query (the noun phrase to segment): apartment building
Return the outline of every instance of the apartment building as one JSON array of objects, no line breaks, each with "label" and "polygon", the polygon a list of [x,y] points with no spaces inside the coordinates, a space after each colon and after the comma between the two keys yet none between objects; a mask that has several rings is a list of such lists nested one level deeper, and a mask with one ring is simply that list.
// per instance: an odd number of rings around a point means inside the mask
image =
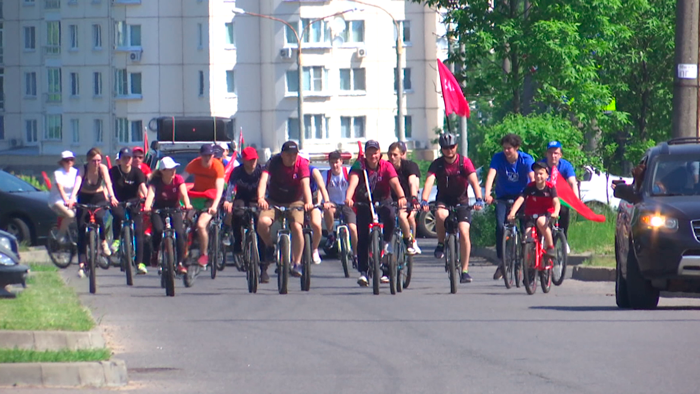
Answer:
[{"label": "apartment building", "polygon": [[[395,19],[403,31],[405,129],[407,138],[415,148],[429,148],[434,128],[442,125],[443,117],[435,59],[446,54],[440,29],[440,16],[432,9],[402,0],[365,0],[386,10],[349,1],[271,0],[5,0],[0,2],[0,93],[0,161],[20,161],[31,155],[51,161],[63,150],[70,149],[81,155],[94,145],[111,154],[123,146],[143,144],[144,133],[155,139],[153,119],[160,116],[215,116],[231,118],[236,132],[243,130],[246,143],[276,151],[286,139],[299,139],[297,103],[299,87],[304,91],[305,144],[308,151],[356,150],[356,140],[377,139],[385,146],[395,139],[397,124]],[[299,83],[296,59],[297,43],[293,29],[283,23],[232,11],[241,10],[278,17],[301,33],[303,80]],[[315,23],[309,22],[351,9],[356,9]]]}]

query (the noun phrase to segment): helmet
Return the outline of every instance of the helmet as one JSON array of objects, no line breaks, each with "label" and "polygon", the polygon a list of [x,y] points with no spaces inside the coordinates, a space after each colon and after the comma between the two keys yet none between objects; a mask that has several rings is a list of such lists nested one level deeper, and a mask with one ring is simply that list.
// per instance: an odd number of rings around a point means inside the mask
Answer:
[{"label": "helmet", "polygon": [[439,144],[441,148],[449,147],[452,146],[457,145],[456,135],[449,133],[444,133],[440,135],[439,140]]}]

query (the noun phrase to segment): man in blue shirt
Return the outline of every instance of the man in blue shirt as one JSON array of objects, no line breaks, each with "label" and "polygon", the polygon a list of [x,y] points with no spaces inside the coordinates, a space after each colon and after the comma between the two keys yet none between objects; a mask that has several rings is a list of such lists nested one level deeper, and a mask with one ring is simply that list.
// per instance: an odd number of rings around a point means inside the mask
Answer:
[{"label": "man in blue shirt", "polygon": [[[506,134],[501,140],[502,151],[495,154],[492,158],[485,185],[485,201],[489,204],[496,203],[496,218],[497,222],[496,233],[496,246],[498,258],[502,260],[502,240],[506,216],[510,208],[509,200],[516,200],[530,181],[534,181],[534,174],[531,167],[535,160],[529,154],[519,151],[522,141],[521,137],[515,134]],[[500,264],[493,276],[495,281],[503,277]],[[494,178],[496,182],[495,198],[491,195]]]},{"label": "man in blue shirt", "polygon": [[[556,166],[560,176],[564,178],[570,186],[577,198],[580,199],[578,185],[574,168],[570,162],[562,158],[562,144],[558,141],[552,141],[548,143],[546,157],[540,160],[540,162],[546,162],[549,168],[551,174],[552,168]],[[559,225],[562,229],[567,237],[570,220],[570,211],[568,207],[562,204],[559,217]]]}]

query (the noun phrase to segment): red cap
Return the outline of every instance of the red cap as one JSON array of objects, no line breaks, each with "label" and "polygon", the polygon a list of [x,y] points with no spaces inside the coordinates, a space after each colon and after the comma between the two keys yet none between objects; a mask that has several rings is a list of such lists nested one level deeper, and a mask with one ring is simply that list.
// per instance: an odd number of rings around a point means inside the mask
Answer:
[{"label": "red cap", "polygon": [[243,160],[249,160],[258,159],[258,154],[256,149],[252,147],[247,147],[242,150],[241,155]]},{"label": "red cap", "polygon": [[139,146],[137,146],[132,148],[132,152],[134,152],[139,151],[144,152],[144,151],[143,147]]}]

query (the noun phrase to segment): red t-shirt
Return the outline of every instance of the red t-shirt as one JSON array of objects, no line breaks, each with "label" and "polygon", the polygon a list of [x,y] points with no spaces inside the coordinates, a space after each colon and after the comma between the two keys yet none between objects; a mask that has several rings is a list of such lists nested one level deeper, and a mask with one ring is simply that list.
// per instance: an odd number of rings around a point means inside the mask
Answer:
[{"label": "red t-shirt", "polygon": [[467,189],[469,185],[468,176],[476,171],[472,162],[469,158],[458,155],[453,163],[448,163],[443,156],[432,162],[428,170],[428,174],[434,174],[436,178],[437,192],[436,200],[447,199],[452,199],[463,200],[467,195]]},{"label": "red t-shirt", "polygon": [[164,184],[161,178],[154,178],[151,182],[151,184],[155,189],[154,207],[157,209],[164,208],[174,208],[179,206],[180,195],[179,194],[179,189],[180,185],[184,184],[184,180],[180,174],[176,174],[170,184]]},{"label": "red t-shirt", "polygon": [[141,171],[148,177],[151,173],[152,172],[149,166],[145,163],[141,163],[140,166]]},{"label": "red t-shirt", "polygon": [[542,190],[538,189],[535,182],[530,182],[523,191],[522,195],[525,199],[524,204],[524,215],[542,215],[548,212],[553,214],[554,210],[553,198],[558,197],[555,185],[551,182],[547,181],[544,188]]},{"label": "red t-shirt", "polygon": [[309,161],[299,156],[293,166],[285,166],[282,160],[281,154],[277,154],[270,159],[263,171],[269,174],[268,189],[268,197],[275,202],[287,204],[303,200],[303,189],[301,185],[301,180],[310,177]]},{"label": "red t-shirt", "polygon": [[[390,180],[397,177],[396,170],[390,162],[380,159],[377,168],[374,170],[370,169],[365,158],[365,167],[367,170],[368,181],[372,194],[373,201],[383,201],[391,198],[391,191]],[[368,197],[362,168],[358,166],[353,166],[351,173],[356,173],[359,177],[359,182],[355,192],[354,201],[368,202]]]}]

